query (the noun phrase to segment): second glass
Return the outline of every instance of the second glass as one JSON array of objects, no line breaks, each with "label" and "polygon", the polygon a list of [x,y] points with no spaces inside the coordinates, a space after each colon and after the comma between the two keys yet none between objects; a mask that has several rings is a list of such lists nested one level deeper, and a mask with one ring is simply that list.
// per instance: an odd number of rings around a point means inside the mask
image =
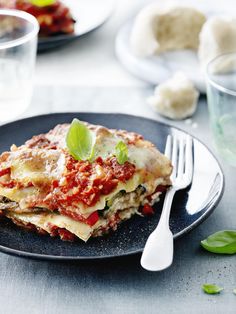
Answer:
[{"label": "second glass", "polygon": [[207,68],[206,74],[207,82],[207,94],[211,125],[216,146],[223,158],[231,165],[236,166],[236,53],[228,53],[230,54],[221,55],[210,62]]}]

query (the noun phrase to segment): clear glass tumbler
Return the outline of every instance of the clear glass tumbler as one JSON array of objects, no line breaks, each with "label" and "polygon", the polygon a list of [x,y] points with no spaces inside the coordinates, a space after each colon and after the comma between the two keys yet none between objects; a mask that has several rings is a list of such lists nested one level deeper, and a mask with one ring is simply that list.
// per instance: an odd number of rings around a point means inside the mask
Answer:
[{"label": "clear glass tumbler", "polygon": [[210,115],[210,120],[216,147],[224,159],[231,165],[236,166],[236,53],[230,53],[219,56],[210,62],[207,67],[206,72],[208,106]]},{"label": "clear glass tumbler", "polygon": [[39,29],[38,21],[31,15],[23,11],[11,10],[0,10],[0,123],[13,119],[17,116],[24,112],[29,105],[31,100],[33,83],[33,77],[35,64],[37,44],[37,36]]}]

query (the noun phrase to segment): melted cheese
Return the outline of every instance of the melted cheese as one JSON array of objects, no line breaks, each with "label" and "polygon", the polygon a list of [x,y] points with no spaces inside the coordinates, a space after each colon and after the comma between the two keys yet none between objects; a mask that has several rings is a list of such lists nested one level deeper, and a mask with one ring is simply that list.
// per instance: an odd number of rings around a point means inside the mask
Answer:
[{"label": "melted cheese", "polygon": [[61,176],[64,170],[65,161],[65,157],[61,152],[56,150],[36,149],[24,149],[12,152],[11,151],[11,156],[8,162],[11,168],[11,178],[22,182],[23,183],[27,183],[32,182],[39,185],[43,185],[46,183],[56,179],[60,179]]},{"label": "melted cheese", "polygon": [[124,141],[128,148],[128,155],[129,161],[135,165],[137,170],[145,170],[149,172],[154,178],[162,176],[168,176],[171,171],[171,166],[168,159],[157,150],[150,142],[142,140],[138,140],[135,144],[130,144],[126,141],[121,136],[117,136],[115,133],[103,138],[99,138],[96,143],[96,147],[97,155],[105,158],[114,154],[116,144],[120,141]]},{"label": "melted cheese", "polygon": [[29,197],[35,196],[36,197],[40,195],[40,191],[34,187],[30,187],[21,189],[13,188],[9,188],[1,187],[0,185],[0,195],[5,197],[11,200],[19,203]]}]

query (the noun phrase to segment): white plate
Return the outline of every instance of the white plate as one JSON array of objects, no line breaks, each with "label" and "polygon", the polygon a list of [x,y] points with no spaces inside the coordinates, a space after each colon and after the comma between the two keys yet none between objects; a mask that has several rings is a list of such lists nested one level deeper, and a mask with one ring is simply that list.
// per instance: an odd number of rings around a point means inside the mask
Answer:
[{"label": "white plate", "polygon": [[114,4],[114,0],[102,0],[96,1],[98,0],[63,0],[64,3],[70,8],[72,16],[78,22],[75,25],[75,34],[80,36],[85,34],[96,28],[105,22],[110,15],[112,11]]},{"label": "white plate", "polygon": [[[167,52],[160,55],[144,58],[135,57],[130,48],[130,35],[134,19],[132,19],[122,26],[117,35],[116,40],[116,46],[115,48],[117,57],[124,67],[131,73],[144,81],[155,85],[160,83],[171,77],[175,71],[183,71],[193,82],[198,90],[202,93],[206,92],[204,77],[203,73],[200,68],[197,56],[197,53],[191,50],[182,50]],[[195,0],[188,0],[188,5],[192,4],[199,9],[200,9],[208,16],[227,14],[232,14],[232,10],[236,4],[231,1],[233,0],[224,0],[224,3],[215,7],[215,1],[205,0],[204,4],[200,1],[197,5]]]},{"label": "white plate", "polygon": [[104,23],[110,16],[113,10],[114,6],[114,0],[62,0],[63,3],[68,6],[73,17],[76,21],[75,26],[75,32],[72,34],[66,34],[58,35],[47,37],[39,38],[39,46],[38,44],[39,51],[50,49],[66,43],[67,42],[77,38],[90,32],[96,29]]}]

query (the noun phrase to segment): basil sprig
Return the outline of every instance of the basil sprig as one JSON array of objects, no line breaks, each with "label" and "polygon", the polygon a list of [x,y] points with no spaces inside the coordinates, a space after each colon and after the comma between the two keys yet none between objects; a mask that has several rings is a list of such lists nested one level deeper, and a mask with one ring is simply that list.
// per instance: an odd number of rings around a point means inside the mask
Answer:
[{"label": "basil sprig", "polygon": [[[86,125],[86,124],[77,119],[74,119],[71,124],[66,137],[66,144],[69,151],[72,156],[77,160],[83,160],[83,161],[87,160],[91,162],[93,161],[93,159],[99,156],[103,156],[103,152],[99,150],[99,145],[96,152],[96,133],[91,131]],[[110,152],[113,156],[115,155],[119,164],[124,164],[128,159],[128,147],[123,141],[119,141],[113,148],[115,151],[114,153]]]},{"label": "basil sprig", "polygon": [[77,160],[87,160],[91,161],[94,155],[94,149],[96,138],[96,137],[95,133],[90,130],[86,125],[77,119],[74,119],[71,124],[68,132],[66,137],[66,141],[67,147],[71,155]]},{"label": "basil sprig", "polygon": [[236,252],[236,231],[234,230],[225,230],[214,233],[207,238],[201,242],[202,247],[208,251],[215,253],[222,254],[235,254]]},{"label": "basil sprig", "polygon": [[48,6],[53,4],[57,1],[55,0],[29,0],[30,3],[36,6],[41,7]]},{"label": "basil sprig", "polygon": [[205,293],[210,294],[217,294],[221,292],[224,289],[218,286],[219,285],[209,284],[206,284],[202,285],[202,288]]},{"label": "basil sprig", "polygon": [[115,147],[115,155],[119,164],[124,164],[128,159],[128,150],[127,146],[123,141],[119,141]]}]

